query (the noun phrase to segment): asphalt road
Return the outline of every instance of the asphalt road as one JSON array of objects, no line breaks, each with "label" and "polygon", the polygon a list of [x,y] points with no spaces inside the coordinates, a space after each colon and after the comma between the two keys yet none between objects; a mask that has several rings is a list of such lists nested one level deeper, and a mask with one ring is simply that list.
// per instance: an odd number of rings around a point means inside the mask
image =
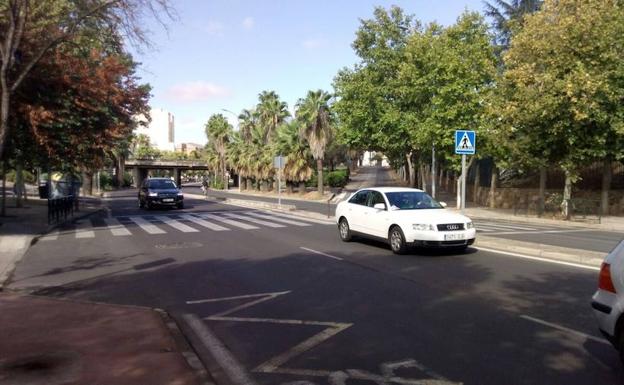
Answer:
[{"label": "asphalt road", "polygon": [[185,210],[139,211],[133,197],[111,200],[111,217],[97,217],[64,227],[60,232],[39,240],[19,264],[9,288],[44,295],[164,308],[177,317],[187,313],[199,318],[225,346],[255,384],[389,384],[444,383],[485,384],[612,384],[624,382],[624,372],[615,351],[600,336],[588,302],[597,285],[597,271],[515,258],[471,248],[462,254],[416,250],[412,255],[395,256],[384,243],[364,241],[344,243],[339,240],[335,225],[282,217],[267,213],[208,201],[188,200]]},{"label": "asphalt road", "polygon": [[[584,250],[608,253],[617,245],[622,238],[622,233],[611,231],[603,231],[592,229],[582,229],[562,224],[551,225],[545,224],[529,224],[525,222],[511,220],[487,220],[475,217],[474,222],[479,234],[500,238],[540,244]],[[299,210],[314,212],[334,216],[336,205],[316,202],[282,199],[283,204],[293,205]],[[209,195],[213,197],[242,199],[265,202],[278,203],[276,198],[258,196],[249,194],[210,190]],[[185,193],[202,194],[201,189],[193,184],[184,188]],[[381,171],[377,179],[384,180]]]}]

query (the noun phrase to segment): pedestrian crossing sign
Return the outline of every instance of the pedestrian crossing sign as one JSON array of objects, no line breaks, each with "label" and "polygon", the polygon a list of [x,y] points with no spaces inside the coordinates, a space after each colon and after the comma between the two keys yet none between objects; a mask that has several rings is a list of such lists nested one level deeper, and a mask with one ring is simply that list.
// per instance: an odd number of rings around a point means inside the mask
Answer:
[{"label": "pedestrian crossing sign", "polygon": [[462,155],[474,155],[476,152],[476,136],[475,131],[457,130],[455,133],[455,153]]}]

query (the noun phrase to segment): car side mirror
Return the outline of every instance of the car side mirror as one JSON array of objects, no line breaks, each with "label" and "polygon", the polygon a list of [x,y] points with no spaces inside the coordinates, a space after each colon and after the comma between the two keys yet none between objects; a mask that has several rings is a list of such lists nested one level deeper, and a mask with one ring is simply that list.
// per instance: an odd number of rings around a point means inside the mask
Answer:
[{"label": "car side mirror", "polygon": [[374,204],[373,208],[379,210],[386,210],[386,207],[384,203],[376,203],[378,204]]},{"label": "car side mirror", "polygon": [[439,202],[442,207],[445,208],[447,207],[447,203],[445,202]]}]

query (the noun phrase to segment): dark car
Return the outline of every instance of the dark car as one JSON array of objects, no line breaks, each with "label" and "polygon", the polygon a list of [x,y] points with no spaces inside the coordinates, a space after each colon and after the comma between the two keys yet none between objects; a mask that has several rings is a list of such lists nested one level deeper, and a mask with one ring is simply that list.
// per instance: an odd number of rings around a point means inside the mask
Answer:
[{"label": "dark car", "polygon": [[174,181],[168,178],[148,178],[142,183],[138,193],[139,207],[150,209],[155,206],[175,206],[180,209],[184,208],[184,201],[182,192],[177,186]]}]

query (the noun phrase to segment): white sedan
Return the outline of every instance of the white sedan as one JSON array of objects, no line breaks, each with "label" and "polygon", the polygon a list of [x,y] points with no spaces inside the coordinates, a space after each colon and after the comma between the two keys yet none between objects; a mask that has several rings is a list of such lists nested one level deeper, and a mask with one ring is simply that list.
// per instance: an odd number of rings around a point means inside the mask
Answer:
[{"label": "white sedan", "polygon": [[341,202],[337,205],[335,217],[338,225],[340,237],[345,242],[350,241],[353,235],[357,235],[386,240],[390,245],[393,252],[397,254],[405,253],[409,246],[432,247],[450,247],[464,250],[475,241],[476,231],[472,222],[468,217],[445,210],[445,204],[438,202],[422,190],[407,188],[379,187],[362,189],[356,192],[347,200]]}]

